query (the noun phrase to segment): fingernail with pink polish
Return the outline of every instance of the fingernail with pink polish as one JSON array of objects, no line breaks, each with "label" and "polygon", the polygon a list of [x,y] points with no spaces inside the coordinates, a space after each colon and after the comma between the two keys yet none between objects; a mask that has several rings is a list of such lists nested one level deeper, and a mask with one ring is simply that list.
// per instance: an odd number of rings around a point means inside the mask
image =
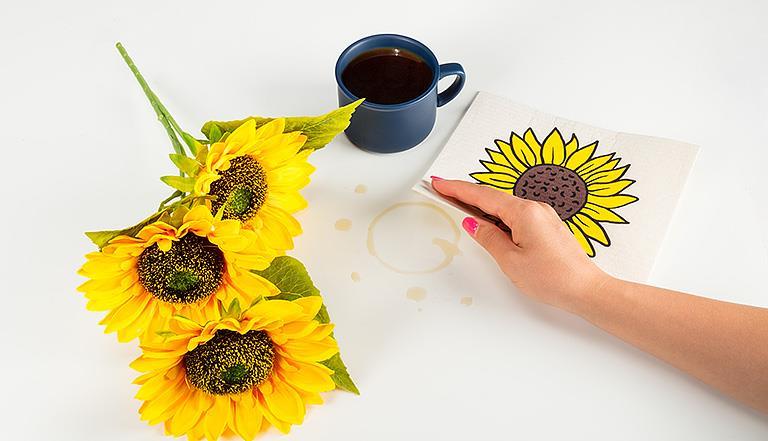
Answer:
[{"label": "fingernail with pink polish", "polygon": [[473,218],[471,217],[467,217],[463,219],[462,223],[462,227],[472,236],[474,236],[479,226],[478,222]]},{"label": "fingernail with pink polish", "polygon": [[431,176],[431,179],[434,181],[440,181],[444,180],[444,179],[438,176],[433,176],[435,175]]}]

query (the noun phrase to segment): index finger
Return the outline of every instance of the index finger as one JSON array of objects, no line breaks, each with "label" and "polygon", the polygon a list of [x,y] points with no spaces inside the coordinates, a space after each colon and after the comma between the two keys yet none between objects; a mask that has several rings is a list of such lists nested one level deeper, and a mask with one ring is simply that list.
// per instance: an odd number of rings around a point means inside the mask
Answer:
[{"label": "index finger", "polygon": [[468,182],[457,180],[439,180],[435,179],[432,183],[434,189],[442,195],[453,198],[463,203],[477,207],[484,212],[495,216],[499,218],[511,227],[515,220],[514,213],[518,212],[526,202],[525,200],[509,194],[494,188]]}]

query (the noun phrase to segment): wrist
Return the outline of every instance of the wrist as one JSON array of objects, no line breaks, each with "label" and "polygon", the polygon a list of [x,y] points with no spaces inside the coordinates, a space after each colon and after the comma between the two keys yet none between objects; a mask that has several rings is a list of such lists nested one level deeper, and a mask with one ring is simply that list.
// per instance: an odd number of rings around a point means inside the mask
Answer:
[{"label": "wrist", "polygon": [[599,309],[600,301],[618,290],[618,287],[623,281],[608,274],[601,270],[597,269],[594,273],[589,276],[576,288],[572,294],[572,303],[569,311],[586,319],[596,310]]}]

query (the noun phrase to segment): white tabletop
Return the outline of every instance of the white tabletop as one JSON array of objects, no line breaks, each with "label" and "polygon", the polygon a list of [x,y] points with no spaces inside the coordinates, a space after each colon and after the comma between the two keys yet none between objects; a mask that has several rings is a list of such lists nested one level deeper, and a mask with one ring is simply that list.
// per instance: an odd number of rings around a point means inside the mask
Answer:
[{"label": "white tabletop", "polygon": [[[296,440],[484,439],[763,440],[768,438],[767,419],[574,317],[523,298],[499,273],[490,259],[463,233],[459,243],[461,253],[444,269],[433,273],[404,275],[389,270],[368,252],[366,241],[370,221],[393,203],[424,200],[409,190],[443,145],[476,91],[483,89],[558,115],[611,129],[680,139],[702,147],[652,276],[651,283],[732,301],[768,306],[765,278],[768,261],[766,174],[768,111],[768,3],[755,1],[683,2],[436,2],[394,1],[234,2],[130,1],[6,2],[0,22],[0,116],[3,130],[3,247],[1,271],[3,302],[0,420],[4,440],[164,440],[161,429],[139,421],[130,361],[138,354],[135,345],[122,345],[96,325],[101,315],[85,311],[83,299],[74,289],[83,279],[74,273],[91,247],[81,231],[123,226],[144,216],[168,192],[157,178],[172,171],[165,134],[113,45],[121,39],[157,92],[184,127],[193,132],[208,119],[233,119],[248,115],[319,114],[337,105],[332,69],[339,51],[357,38],[382,31],[411,35],[430,46],[442,62],[462,62],[469,77],[463,94],[441,110],[433,135],[419,147],[399,155],[372,155],[356,149],[342,136],[311,158],[318,170],[305,194],[311,206],[299,216],[305,231],[292,255],[302,258],[325,297],[345,359],[363,394],[330,393],[289,436]],[[373,235],[383,260],[408,268],[429,267],[443,257],[432,238],[450,238],[451,228],[435,211],[409,205],[382,218]],[[419,302],[406,295],[410,287],[421,287],[427,296]],[[350,231],[338,231],[333,224],[342,217],[351,220]],[[284,439],[272,429],[263,439]],[[357,184],[368,186],[366,193],[355,193]]]}]

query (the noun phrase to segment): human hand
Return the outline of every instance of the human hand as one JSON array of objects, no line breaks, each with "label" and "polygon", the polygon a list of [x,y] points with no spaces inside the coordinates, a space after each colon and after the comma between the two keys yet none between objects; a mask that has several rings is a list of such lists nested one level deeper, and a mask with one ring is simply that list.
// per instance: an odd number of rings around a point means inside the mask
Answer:
[{"label": "human hand", "polygon": [[532,298],[575,313],[587,297],[599,289],[612,278],[598,268],[588,257],[552,207],[544,203],[522,199],[493,188],[467,182],[433,177],[432,184],[435,190],[445,196],[476,207],[487,213],[499,218],[512,232],[505,232],[494,224],[483,219],[471,217],[464,218],[462,226],[496,261],[500,268],[520,291]]}]

